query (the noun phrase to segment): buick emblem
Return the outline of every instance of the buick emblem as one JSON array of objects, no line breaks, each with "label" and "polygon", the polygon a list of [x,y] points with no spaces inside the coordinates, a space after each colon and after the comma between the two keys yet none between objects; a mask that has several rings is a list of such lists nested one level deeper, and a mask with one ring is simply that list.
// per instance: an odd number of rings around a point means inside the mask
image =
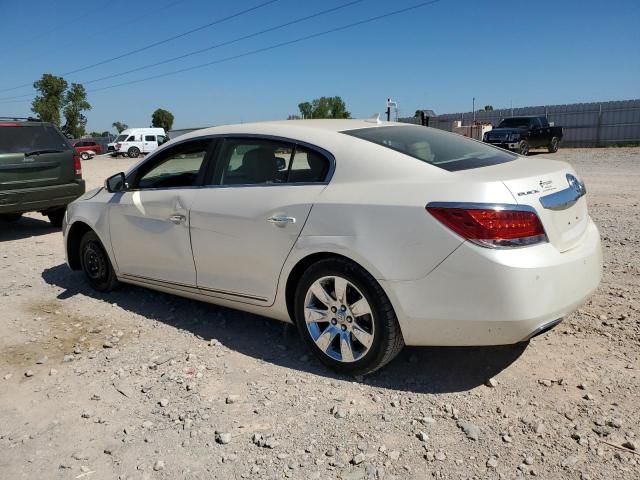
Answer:
[{"label": "buick emblem", "polygon": [[581,195],[585,193],[585,188],[583,183],[579,181],[576,177],[570,174],[567,174],[566,176],[569,186],[579,195]]}]

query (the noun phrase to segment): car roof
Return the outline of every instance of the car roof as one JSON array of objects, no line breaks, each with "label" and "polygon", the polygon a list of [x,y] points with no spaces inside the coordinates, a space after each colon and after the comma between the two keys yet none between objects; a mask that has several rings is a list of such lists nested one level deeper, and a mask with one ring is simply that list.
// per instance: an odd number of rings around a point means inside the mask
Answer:
[{"label": "car roof", "polygon": [[319,134],[333,134],[345,131],[366,128],[397,126],[410,126],[410,124],[380,121],[372,117],[372,119],[325,119],[303,120],[286,120],[270,121],[225,125],[200,129],[175,138],[179,141],[211,135],[238,134],[254,134],[284,137],[303,140],[310,135]]}]

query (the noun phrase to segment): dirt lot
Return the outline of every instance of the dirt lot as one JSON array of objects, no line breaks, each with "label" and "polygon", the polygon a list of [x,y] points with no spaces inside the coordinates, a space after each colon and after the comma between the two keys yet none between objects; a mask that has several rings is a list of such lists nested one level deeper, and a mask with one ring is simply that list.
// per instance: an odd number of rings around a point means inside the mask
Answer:
[{"label": "dirt lot", "polygon": [[[35,213],[14,225],[0,225],[0,477],[4,479],[245,478],[345,479],[504,478],[640,479],[640,261],[640,148],[562,150],[552,157],[569,161],[586,180],[592,216],[601,229],[606,265],[603,282],[592,299],[553,331],[524,345],[491,348],[407,348],[398,359],[378,373],[361,380],[336,376],[310,357],[293,328],[259,317],[128,286],[108,296],[90,291],[81,273],[72,272],[65,266],[61,234]],[[96,187],[111,173],[126,168],[132,161],[100,157],[82,164],[89,184]]]}]

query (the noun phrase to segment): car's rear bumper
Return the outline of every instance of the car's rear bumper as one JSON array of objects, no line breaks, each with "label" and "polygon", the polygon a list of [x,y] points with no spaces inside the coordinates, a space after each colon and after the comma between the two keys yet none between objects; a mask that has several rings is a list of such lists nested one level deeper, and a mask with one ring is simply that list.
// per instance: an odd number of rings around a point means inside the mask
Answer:
[{"label": "car's rear bumper", "polygon": [[85,192],[85,180],[77,180],[67,184],[4,191],[0,191],[0,214],[9,213],[20,213],[32,211],[45,211],[64,206],[70,203],[80,196]]},{"label": "car's rear bumper", "polygon": [[456,346],[513,344],[527,339],[550,328],[584,302],[600,283],[602,269],[602,256],[599,232],[591,220],[580,245],[562,254],[551,243],[511,250],[487,249],[465,242],[426,277],[415,281],[381,282],[388,293],[396,310],[406,345],[441,345]]}]

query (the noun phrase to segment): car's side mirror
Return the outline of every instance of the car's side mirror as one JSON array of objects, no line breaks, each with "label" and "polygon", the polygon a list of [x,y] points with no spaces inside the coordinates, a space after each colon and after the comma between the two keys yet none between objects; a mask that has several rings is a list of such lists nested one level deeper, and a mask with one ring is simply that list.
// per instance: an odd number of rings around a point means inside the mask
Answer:
[{"label": "car's side mirror", "polygon": [[125,173],[120,172],[106,179],[105,183],[105,187],[109,193],[115,193],[125,191],[127,186],[126,183]]}]

